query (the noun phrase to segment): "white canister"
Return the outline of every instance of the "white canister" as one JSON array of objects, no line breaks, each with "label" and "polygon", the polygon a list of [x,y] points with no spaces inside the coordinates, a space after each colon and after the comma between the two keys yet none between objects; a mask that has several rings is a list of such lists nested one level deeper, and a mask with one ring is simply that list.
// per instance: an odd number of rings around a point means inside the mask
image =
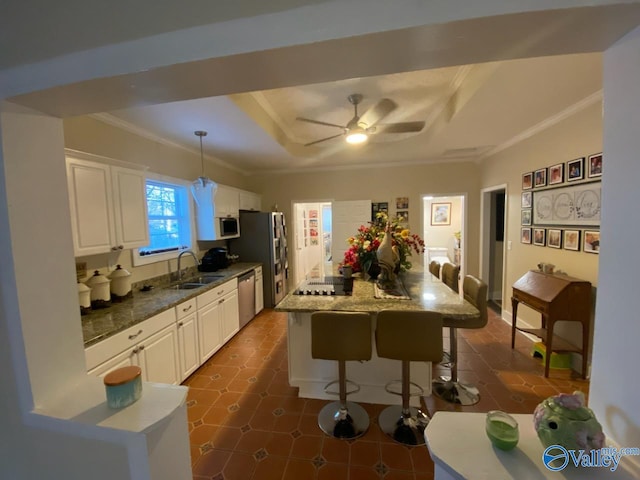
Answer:
[{"label": "white canister", "polygon": [[85,283],[92,289],[90,295],[92,308],[104,308],[111,305],[110,281],[107,277],[103,275],[97,270],[93,274]]},{"label": "white canister", "polygon": [[116,268],[109,277],[111,281],[110,288],[111,296],[114,301],[122,300],[131,296],[131,273],[124,269],[118,264]]},{"label": "white canister", "polygon": [[83,315],[89,313],[91,309],[91,301],[90,294],[91,290],[88,286],[83,283],[77,283],[78,290],[79,302],[81,314]]}]

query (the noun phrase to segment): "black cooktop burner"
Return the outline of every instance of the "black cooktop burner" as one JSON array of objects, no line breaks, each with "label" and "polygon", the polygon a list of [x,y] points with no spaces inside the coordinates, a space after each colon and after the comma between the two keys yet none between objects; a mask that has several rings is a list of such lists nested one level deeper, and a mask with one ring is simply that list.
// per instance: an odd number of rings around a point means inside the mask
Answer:
[{"label": "black cooktop burner", "polygon": [[345,279],[340,276],[326,276],[323,277],[308,279],[304,281],[295,289],[294,294],[297,295],[334,296],[338,296],[351,295],[353,283],[353,279]]}]

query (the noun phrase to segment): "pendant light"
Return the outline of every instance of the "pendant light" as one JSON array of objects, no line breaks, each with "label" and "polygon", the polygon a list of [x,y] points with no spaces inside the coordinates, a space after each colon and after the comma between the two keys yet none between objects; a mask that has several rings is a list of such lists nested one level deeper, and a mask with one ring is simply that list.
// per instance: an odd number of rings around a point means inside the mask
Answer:
[{"label": "pendant light", "polygon": [[206,131],[199,130],[194,132],[195,135],[199,137],[200,144],[201,162],[201,176],[195,181],[199,181],[203,187],[210,183],[214,183],[210,179],[205,176],[205,171],[203,151],[202,137],[207,135]]}]

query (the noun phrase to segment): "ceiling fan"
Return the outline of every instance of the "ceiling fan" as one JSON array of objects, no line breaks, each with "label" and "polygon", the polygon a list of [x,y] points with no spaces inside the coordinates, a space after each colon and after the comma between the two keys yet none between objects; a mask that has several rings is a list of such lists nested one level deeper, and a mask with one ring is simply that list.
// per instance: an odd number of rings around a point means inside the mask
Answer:
[{"label": "ceiling fan", "polygon": [[350,103],[354,106],[354,116],[345,126],[301,117],[297,117],[296,120],[326,126],[340,128],[343,132],[305,144],[304,146],[309,146],[335,138],[343,136],[348,143],[355,144],[363,143],[368,139],[369,135],[385,133],[405,133],[418,132],[423,129],[425,122],[420,121],[385,124],[379,124],[379,122],[397,108],[397,104],[391,100],[386,98],[381,100],[375,105],[368,110],[361,116],[358,115],[358,106],[364,97],[360,94],[351,94],[347,98]]}]

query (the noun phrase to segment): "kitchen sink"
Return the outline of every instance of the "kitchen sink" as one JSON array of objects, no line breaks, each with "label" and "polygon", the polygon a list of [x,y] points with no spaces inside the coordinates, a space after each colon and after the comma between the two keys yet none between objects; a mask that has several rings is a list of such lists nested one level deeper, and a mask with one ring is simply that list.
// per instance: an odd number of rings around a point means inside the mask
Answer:
[{"label": "kitchen sink", "polygon": [[186,282],[184,283],[178,284],[168,288],[179,290],[187,290],[194,289],[202,287],[207,284],[203,283],[190,282]]},{"label": "kitchen sink", "polygon": [[207,284],[215,282],[225,278],[227,276],[223,274],[217,274],[215,275],[205,275],[198,277],[196,281],[203,284]]}]

